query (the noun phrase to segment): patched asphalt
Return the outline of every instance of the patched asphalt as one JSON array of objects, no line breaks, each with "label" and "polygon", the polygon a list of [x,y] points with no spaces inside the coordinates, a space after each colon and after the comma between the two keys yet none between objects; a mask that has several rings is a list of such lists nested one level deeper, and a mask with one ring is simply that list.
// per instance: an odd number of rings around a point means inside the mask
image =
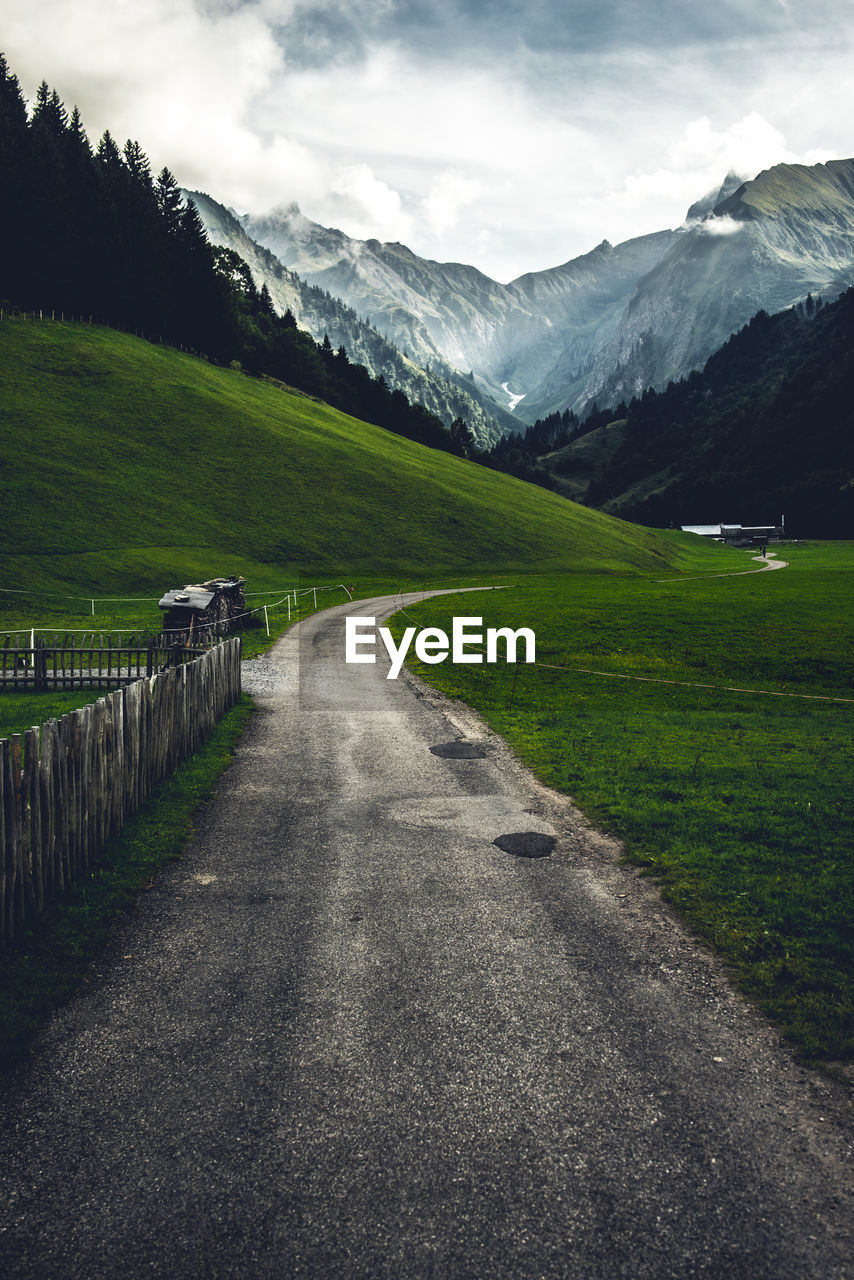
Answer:
[{"label": "patched asphalt", "polygon": [[[618,861],[615,843],[587,828],[569,803],[538,785],[471,712],[432,693],[407,675],[390,682],[384,652],[374,666],[344,664],[345,614],[389,616],[391,598],[329,609],[288,634],[267,657],[245,664],[247,686],[260,706],[185,855],[161,875],[117,933],[77,998],[50,1022],[33,1053],[6,1085],[0,1118],[0,1273],[42,1280],[228,1277],[519,1280],[713,1277],[717,1280],[824,1280],[852,1275],[851,1119],[842,1087],[796,1064],[773,1032],[729,987],[717,961],[683,932],[648,881]],[[540,857],[501,849],[496,839],[544,836]],[[430,750],[456,741],[479,749],[443,756]]]}]

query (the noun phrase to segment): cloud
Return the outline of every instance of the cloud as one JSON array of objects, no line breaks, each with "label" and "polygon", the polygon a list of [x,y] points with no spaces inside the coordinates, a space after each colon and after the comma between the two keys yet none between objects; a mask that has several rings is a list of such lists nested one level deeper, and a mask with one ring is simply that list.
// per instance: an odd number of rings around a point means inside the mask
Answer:
[{"label": "cloud", "polygon": [[[667,162],[650,171],[627,174],[622,188],[608,194],[601,203],[603,217],[610,217],[612,225],[619,225],[627,213],[635,225],[649,228],[679,225],[690,205],[707,193],[716,192],[727,174],[734,173],[748,179],[778,163],[817,164],[832,157],[830,152],[815,150],[800,155],[789,147],[783,134],[759,113],[753,111],[723,127],[715,127],[707,115],[690,120],[671,142],[661,148]],[[722,219],[702,226],[712,235],[734,234],[740,224]],[[656,211],[669,213],[669,217],[655,223]]]},{"label": "cloud", "polygon": [[745,224],[737,221],[728,215],[710,216],[695,224],[691,224],[695,229],[704,234],[714,237],[727,237],[744,230]]},{"label": "cloud", "polygon": [[124,0],[29,0],[26,6],[4,4],[4,51],[31,98],[39,81],[46,77],[67,104],[78,104],[89,136],[95,139],[108,127],[121,144],[128,136],[139,140],[156,169],[166,163],[186,186],[202,186],[237,203],[273,198],[294,171],[304,180],[317,172],[317,162],[308,148],[283,134],[264,138],[251,122],[254,105],[281,67],[281,52],[268,25],[253,7],[219,5],[202,12],[189,0],[148,0],[144,6]]},{"label": "cloud", "polygon": [[335,225],[345,221],[349,234],[362,238],[397,239],[406,237],[411,229],[411,219],[404,213],[399,193],[377,178],[366,164],[344,166],[334,175],[328,197],[322,201],[332,214]]},{"label": "cloud", "polygon": [[244,120],[252,98],[269,83],[281,56],[269,29],[253,9],[244,7],[216,14],[199,12],[191,0],[147,0],[145,7],[123,0],[79,0],[72,6],[61,0],[28,0],[27,6],[9,6],[12,16],[5,19],[4,48],[21,77],[33,84],[45,76],[63,94],[100,121],[106,113],[123,117],[131,110],[141,111],[144,125],[177,103],[184,117],[199,117],[204,110],[220,121]]},{"label": "cloud", "polygon": [[256,214],[293,199],[316,221],[335,223],[352,235],[405,241],[423,255],[472,262],[501,280],[567,260],[608,237],[612,242],[681,222],[687,208],[731,169],[748,174],[786,159],[812,163],[849,152],[854,85],[849,71],[854,35],[841,0],[791,0],[770,6],[757,0],[721,0],[714,6],[686,6],[682,0],[499,0],[191,0],[0,0],[4,51],[30,98],[43,77],[80,111],[93,139],[108,126],[118,139],[137,138],[157,168],[167,163],[182,183]]},{"label": "cloud", "polygon": [[755,174],[770,164],[793,160],[782,133],[758,112],[753,111],[724,129],[716,129],[707,115],[690,122],[671,150],[670,157],[674,168],[679,171],[704,172],[711,169],[722,174],[730,172]]},{"label": "cloud", "polygon": [[470,178],[460,171],[449,171],[440,175],[431,188],[422,203],[420,211],[423,219],[432,232],[441,238],[457,226],[464,211],[482,198],[484,194],[483,183]]}]

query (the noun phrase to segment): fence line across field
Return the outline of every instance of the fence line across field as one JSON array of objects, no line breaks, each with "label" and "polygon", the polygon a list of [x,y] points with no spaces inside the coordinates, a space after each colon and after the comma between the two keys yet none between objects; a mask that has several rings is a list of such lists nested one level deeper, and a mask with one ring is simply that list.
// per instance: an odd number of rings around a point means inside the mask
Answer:
[{"label": "fence line across field", "polygon": [[[519,666],[537,668],[572,675],[585,674],[601,678],[693,688],[722,692],[739,693],[769,697],[815,701],[849,705],[854,704],[854,698],[829,695],[808,694],[791,691],[777,691],[755,688],[681,680],[664,677],[653,677],[594,669],[578,666],[561,665],[535,660],[529,663],[514,664],[513,686],[510,697],[510,707],[515,696]],[[397,612],[403,614],[420,631],[425,629],[425,625],[409,614],[403,603],[404,592],[402,587],[396,597]]]},{"label": "fence line across field", "polygon": [[[161,633],[156,636],[122,633],[103,635],[86,632],[82,643],[69,633],[59,633],[51,645],[44,636],[31,635],[30,644],[22,644],[11,635],[0,637],[0,689],[37,692],[91,688],[106,689],[131,683],[144,677],[150,677],[168,667],[182,665],[199,657],[210,647],[202,643],[189,646],[183,642],[175,643]],[[90,637],[89,643],[85,643],[85,635]]]},{"label": "fence line across field", "polygon": [[[291,615],[291,599],[293,599],[293,608],[296,609],[298,597],[311,594],[316,608],[318,592],[344,590],[348,597],[352,599],[351,589],[343,584],[316,586],[300,589],[291,587],[282,595],[281,590],[247,593],[247,598],[268,595],[279,595],[279,600],[247,610],[235,617],[247,617],[264,612],[269,635],[269,624],[267,611],[287,603],[289,620]],[[22,595],[35,599],[59,599],[91,602],[91,615],[95,616],[95,603],[157,603],[161,597],[98,597],[70,595],[59,595],[54,593],[30,592],[19,589],[0,588],[0,593]],[[8,632],[7,634],[25,634],[29,632],[39,632],[72,634],[72,630],[54,627],[31,627]],[[76,634],[89,634],[91,628],[78,628]],[[199,629],[216,624],[200,624]]]}]

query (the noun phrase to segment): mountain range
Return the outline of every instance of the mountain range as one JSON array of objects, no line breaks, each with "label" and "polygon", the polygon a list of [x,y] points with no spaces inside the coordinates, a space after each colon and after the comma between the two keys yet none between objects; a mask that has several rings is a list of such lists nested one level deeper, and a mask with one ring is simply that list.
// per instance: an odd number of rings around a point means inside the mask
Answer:
[{"label": "mountain range", "polygon": [[[394,383],[410,394],[429,370],[435,412],[441,405],[434,379],[456,389],[455,413],[474,412],[473,430],[478,440],[568,407],[583,414],[595,403],[617,403],[652,386],[658,389],[700,367],[717,348],[760,309],[779,311],[813,294],[832,299],[854,281],[854,159],[811,166],[780,164],[747,181],[730,173],[720,188],[692,205],[682,225],[611,245],[606,239],[588,253],[556,267],[501,284],[469,265],[424,260],[402,244],[356,239],[311,221],[291,202],[261,217],[237,215],[193,192],[212,240],[235,247],[265,280],[279,306],[286,303],[315,336],[336,317],[342,342],[378,371],[395,366],[394,348],[406,363]],[[332,314],[342,304],[349,313]]]},{"label": "mountain range", "polygon": [[327,336],[334,348],[344,347],[352,360],[365,366],[373,376],[383,376],[391,388],[402,391],[411,402],[421,404],[449,426],[458,417],[466,422],[477,444],[487,447],[503,433],[516,428],[515,418],[489,395],[434,350],[420,360],[413,358],[405,344],[398,346],[367,320],[360,319],[354,307],[328,291],[322,284],[311,282],[285,265],[270,249],[251,237],[234,213],[205,193],[196,191],[191,194],[212,244],[232,249],[248,264],[259,287],[266,284],[275,308],[282,313],[289,310],[299,325],[320,342]]},{"label": "mountain range", "polygon": [[850,280],[854,274],[854,161],[777,166],[746,182],[735,175],[690,207],[682,225],[611,246],[608,242],[561,266],[501,285],[470,266],[426,261],[401,245],[355,240],[309,221],[292,204],[264,219],[241,218],[204,194],[187,203],[168,168],[155,177],[138,142],[119,148],[108,131],[93,148],[76,110],[69,115],[57,93],[42,83],[31,111],[0,54],[0,164],[5,188],[0,210],[0,279],[9,313],[75,315],[131,330],[301,393],[414,441],[529,479],[614,514],[655,524],[743,517],[746,505],[796,512],[804,532],[850,537],[854,472],[850,394],[852,329]]},{"label": "mountain range", "polygon": [[776,523],[785,515],[786,527],[797,537],[847,538],[854,529],[854,405],[850,392],[854,371],[854,287],[830,304],[818,304],[811,300],[771,315],[762,309],[706,362],[705,367],[659,393],[649,390],[629,403],[624,416],[593,414],[574,438],[547,453],[536,447],[543,430],[529,429],[532,465],[544,469],[563,496],[646,525],[661,526],[715,522]]}]

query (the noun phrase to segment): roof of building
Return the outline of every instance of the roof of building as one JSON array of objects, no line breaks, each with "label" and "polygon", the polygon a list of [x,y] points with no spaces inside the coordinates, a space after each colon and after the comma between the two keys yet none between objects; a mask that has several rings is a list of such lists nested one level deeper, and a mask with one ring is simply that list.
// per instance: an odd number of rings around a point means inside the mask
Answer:
[{"label": "roof of building", "polygon": [[773,524],[752,526],[745,526],[734,522],[728,523],[697,525],[688,526],[684,525],[680,526],[683,532],[690,532],[709,537],[721,537],[737,534],[765,534],[777,531],[782,526]]},{"label": "roof of building", "polygon": [[204,611],[214,598],[214,592],[192,584],[181,589],[174,589],[165,593],[159,602],[159,608],[164,609],[179,607],[191,610]]}]

